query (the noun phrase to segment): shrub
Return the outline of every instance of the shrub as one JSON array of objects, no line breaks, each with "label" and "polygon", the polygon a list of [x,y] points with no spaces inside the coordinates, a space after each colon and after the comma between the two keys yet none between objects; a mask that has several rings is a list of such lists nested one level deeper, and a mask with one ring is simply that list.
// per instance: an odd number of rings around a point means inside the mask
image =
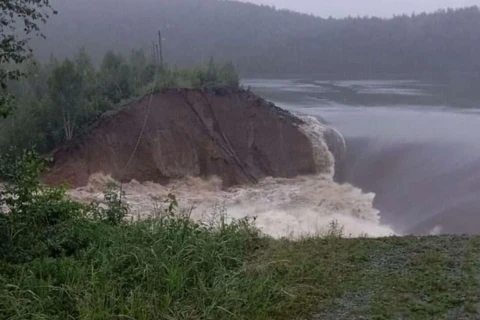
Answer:
[{"label": "shrub", "polygon": [[0,245],[0,259],[10,262],[19,263],[27,262],[39,257],[53,257],[73,254],[85,246],[85,239],[82,239],[82,235],[73,229],[76,220],[80,218],[86,207],[78,203],[68,200],[65,196],[65,190],[61,188],[51,188],[40,185],[39,178],[44,165],[41,160],[33,151],[25,151],[19,156],[15,156],[15,151],[0,157],[0,175],[6,182],[3,191],[0,191],[0,227],[2,231],[2,241]]},{"label": "shrub", "polygon": [[[229,319],[240,313],[249,319],[264,314],[262,296],[270,305],[283,295],[277,285],[269,285],[273,278],[253,272],[246,265],[263,240],[247,219],[227,224],[225,218],[209,224],[196,223],[180,211],[175,197],[171,194],[166,201],[166,207],[162,215],[142,221],[130,223],[124,222],[129,209],[123,205],[123,194],[112,184],[105,193],[106,204],[96,206],[84,205],[68,200],[63,189],[43,186],[38,182],[43,163],[34,153],[27,151],[18,157],[6,156],[0,159],[2,175],[8,181],[0,196],[0,202],[4,207],[0,216],[0,319],[102,319],[111,318],[156,319]],[[256,303],[259,308],[251,308]]]},{"label": "shrub", "polygon": [[113,225],[118,225],[124,222],[125,218],[129,212],[128,204],[124,201],[121,200],[125,198],[125,194],[121,188],[117,184],[112,182],[107,185],[107,188],[104,193],[104,197],[105,205],[103,206],[97,202],[92,203],[90,207],[90,211],[92,216],[94,220],[107,223]]}]

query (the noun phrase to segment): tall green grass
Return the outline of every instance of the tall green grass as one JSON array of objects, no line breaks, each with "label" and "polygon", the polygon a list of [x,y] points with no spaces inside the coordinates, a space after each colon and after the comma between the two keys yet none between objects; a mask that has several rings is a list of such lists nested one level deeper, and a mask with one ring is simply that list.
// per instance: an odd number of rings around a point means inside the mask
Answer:
[{"label": "tall green grass", "polygon": [[167,207],[147,220],[127,224],[125,216],[128,212],[115,189],[106,190],[104,205],[84,205],[67,200],[63,189],[44,187],[37,182],[42,163],[33,154],[26,151],[21,158],[0,158],[0,176],[7,184],[0,193],[0,319],[24,320],[107,319],[329,319],[479,319],[480,289],[480,238],[463,237],[359,239],[341,239],[342,228],[333,222],[330,232],[323,237],[296,240],[275,240],[262,235],[247,219],[227,224],[224,216],[220,215],[206,224],[195,223],[179,210],[174,196],[167,199]]},{"label": "tall green grass", "polygon": [[1,174],[7,185],[0,195],[0,204],[4,208],[0,218],[1,241],[0,246],[0,319],[199,319],[262,318],[275,310],[283,295],[274,279],[248,267],[254,252],[264,244],[265,240],[247,220],[225,223],[225,219],[216,219],[207,224],[195,223],[179,211],[174,196],[170,197],[167,207],[163,213],[145,221],[124,223],[127,209],[114,191],[108,190],[105,195],[106,206],[78,204],[67,199],[63,189],[43,187],[38,180],[42,168],[41,163],[34,153],[25,152],[20,159],[8,157],[0,159]]},{"label": "tall green grass", "polygon": [[268,313],[281,296],[271,280],[262,276],[247,267],[250,254],[263,242],[245,220],[217,228],[197,224],[182,218],[166,218],[116,226],[90,221],[76,221],[67,228],[72,232],[81,232],[89,244],[71,256],[41,257],[20,264],[1,262],[0,295],[0,319],[103,319],[120,318],[133,319],[204,319],[257,318]]}]

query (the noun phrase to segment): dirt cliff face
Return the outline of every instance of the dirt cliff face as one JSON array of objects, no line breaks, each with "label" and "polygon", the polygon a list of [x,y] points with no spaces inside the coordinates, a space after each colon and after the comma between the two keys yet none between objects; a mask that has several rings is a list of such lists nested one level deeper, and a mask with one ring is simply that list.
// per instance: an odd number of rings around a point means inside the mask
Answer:
[{"label": "dirt cliff face", "polygon": [[311,141],[297,128],[302,124],[301,120],[246,91],[205,92],[200,90],[167,90],[144,98],[117,112],[104,115],[90,130],[55,152],[52,166],[43,178],[45,182],[51,184],[69,183],[73,187],[85,186],[91,174],[101,172],[121,181],[150,181],[164,184],[173,179],[189,176],[209,177],[214,175],[221,178],[225,186],[255,182],[264,176],[287,177],[315,173],[316,169]]}]

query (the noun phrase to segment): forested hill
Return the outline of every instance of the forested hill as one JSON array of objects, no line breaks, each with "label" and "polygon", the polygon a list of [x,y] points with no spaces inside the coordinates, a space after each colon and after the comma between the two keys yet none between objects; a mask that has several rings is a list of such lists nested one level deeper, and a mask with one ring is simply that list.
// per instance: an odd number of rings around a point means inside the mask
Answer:
[{"label": "forested hill", "polygon": [[480,11],[478,7],[439,11],[434,13],[395,17],[390,19],[366,18],[326,19],[268,7],[233,1],[199,0],[55,0],[54,7],[59,11],[58,15],[50,20],[46,29],[47,41],[40,40],[35,43],[36,54],[45,59],[53,52],[58,58],[73,54],[83,44],[94,57],[100,57],[108,50],[113,49],[125,53],[140,47],[149,50],[159,28],[163,31],[166,60],[172,65],[191,65],[206,61],[212,55],[218,60],[232,59],[242,74],[275,73],[335,72],[340,74],[410,72],[480,71]]}]

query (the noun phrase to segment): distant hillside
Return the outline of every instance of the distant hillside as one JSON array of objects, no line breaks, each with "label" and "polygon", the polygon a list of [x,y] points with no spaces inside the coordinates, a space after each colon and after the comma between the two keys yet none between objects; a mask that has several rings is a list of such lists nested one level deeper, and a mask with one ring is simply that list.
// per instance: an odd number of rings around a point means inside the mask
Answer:
[{"label": "distant hillside", "polygon": [[207,60],[211,55],[220,60],[232,59],[243,74],[277,73],[333,72],[340,73],[445,71],[480,71],[480,9],[476,7],[410,16],[401,16],[390,19],[366,18],[324,19],[308,15],[235,1],[199,0],[57,0],[53,3],[59,14],[50,20],[46,29],[47,41],[36,40],[34,47],[41,58],[46,59],[52,52],[59,57],[70,55],[83,45],[97,58],[112,48],[126,54],[133,48],[142,48],[149,50],[159,28],[163,30],[166,58],[170,64],[190,65]]}]

